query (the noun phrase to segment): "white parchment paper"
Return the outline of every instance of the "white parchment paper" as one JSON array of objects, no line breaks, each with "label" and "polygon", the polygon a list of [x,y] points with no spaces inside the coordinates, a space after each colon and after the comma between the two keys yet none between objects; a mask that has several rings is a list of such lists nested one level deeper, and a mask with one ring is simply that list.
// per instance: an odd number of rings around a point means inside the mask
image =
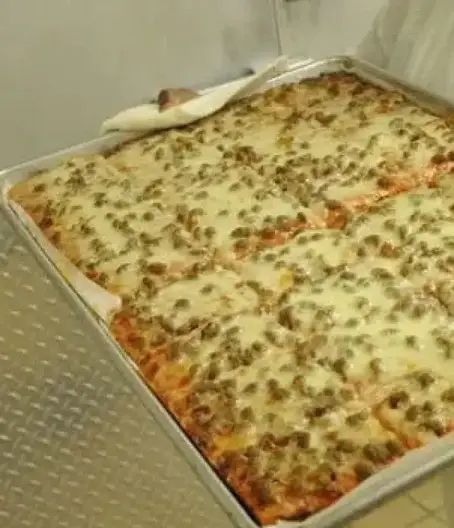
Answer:
[{"label": "white parchment paper", "polygon": [[105,121],[101,127],[101,134],[113,131],[144,131],[159,130],[186,125],[208,116],[219,110],[231,101],[239,99],[255,92],[269,80],[287,69],[288,62],[285,57],[281,57],[254,75],[220,86],[184,103],[160,112],[159,105],[153,104],[140,105],[123,111]]}]

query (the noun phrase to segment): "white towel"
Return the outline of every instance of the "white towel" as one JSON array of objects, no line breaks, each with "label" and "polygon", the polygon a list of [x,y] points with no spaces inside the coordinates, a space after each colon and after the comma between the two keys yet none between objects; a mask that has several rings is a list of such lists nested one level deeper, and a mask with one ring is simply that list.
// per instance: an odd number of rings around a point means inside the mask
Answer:
[{"label": "white towel", "polygon": [[252,94],[270,79],[286,70],[288,64],[286,57],[280,57],[261,71],[249,77],[235,81],[211,90],[206,93],[177,106],[161,111],[158,104],[146,104],[127,109],[108,119],[102,125],[101,130],[102,134],[114,131],[134,132],[139,131],[158,130],[185,125],[203,118],[214,113],[231,101]]}]

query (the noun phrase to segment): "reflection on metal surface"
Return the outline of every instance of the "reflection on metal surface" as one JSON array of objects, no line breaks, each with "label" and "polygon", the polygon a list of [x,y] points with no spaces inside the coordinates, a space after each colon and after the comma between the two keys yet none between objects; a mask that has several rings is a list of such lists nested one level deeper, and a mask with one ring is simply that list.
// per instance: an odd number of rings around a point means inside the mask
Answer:
[{"label": "reflection on metal surface", "polygon": [[0,215],[0,267],[6,263],[8,255],[12,247],[16,240],[16,236],[13,231],[11,227]]},{"label": "reflection on metal surface", "polygon": [[454,482],[454,464],[452,466],[446,469],[442,474],[443,497],[444,505],[445,512],[447,521],[447,526],[450,528],[454,528],[454,490],[453,486]]}]

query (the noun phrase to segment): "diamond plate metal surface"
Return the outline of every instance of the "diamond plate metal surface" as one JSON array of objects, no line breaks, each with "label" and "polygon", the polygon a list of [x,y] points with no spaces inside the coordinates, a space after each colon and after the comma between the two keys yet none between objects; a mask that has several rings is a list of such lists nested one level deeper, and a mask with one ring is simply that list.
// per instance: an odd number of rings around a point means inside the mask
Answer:
[{"label": "diamond plate metal surface", "polygon": [[52,283],[35,259],[0,216],[0,527],[5,528],[87,528],[212,527],[223,528],[232,527],[232,522],[152,417],[109,359],[109,355],[95,331],[82,324],[79,314]]}]

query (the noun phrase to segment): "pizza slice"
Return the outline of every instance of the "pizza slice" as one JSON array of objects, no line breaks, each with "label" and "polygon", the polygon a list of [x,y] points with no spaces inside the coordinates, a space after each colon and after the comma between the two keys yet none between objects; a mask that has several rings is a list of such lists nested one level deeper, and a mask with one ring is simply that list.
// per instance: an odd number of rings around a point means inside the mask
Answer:
[{"label": "pizza slice", "polygon": [[[132,184],[143,190],[147,194],[167,201],[175,201],[187,185],[199,181],[212,172],[213,168],[217,166],[222,162],[223,152],[216,147],[221,138],[215,135],[208,139],[201,125],[197,125],[162,131],[158,133],[152,133],[141,138],[125,143],[105,154],[108,163],[117,171],[125,176],[129,176]],[[198,132],[194,129],[199,127]]]},{"label": "pizza slice", "polygon": [[[124,304],[123,310],[116,316],[112,324],[113,333],[119,342],[142,369],[147,377],[148,373],[162,367],[162,360],[167,365],[167,354],[171,359],[176,353],[174,341],[182,342],[194,333],[198,333],[209,326],[213,320],[222,317],[228,318],[247,309],[260,311],[261,303],[256,292],[234,271],[221,268],[211,262],[208,267],[201,267],[197,264],[187,271],[184,277],[160,286],[156,285],[150,273],[144,275],[142,282]],[[181,372],[181,368],[177,367],[177,372]]]},{"label": "pizza slice", "polygon": [[388,244],[399,249],[405,245],[407,238],[413,235],[420,227],[419,219],[434,220],[444,215],[445,205],[443,197],[437,188],[429,188],[425,186],[419,189],[384,200],[362,214],[357,215],[351,219],[344,232],[357,247],[359,255],[370,254],[377,256],[388,253],[383,245]]},{"label": "pizza slice", "polygon": [[52,169],[36,171],[25,180],[19,182],[10,189],[8,194],[11,199],[21,204],[32,218],[50,237],[52,233],[53,220],[67,214],[73,214],[69,219],[70,225],[76,223],[80,218],[79,208],[68,207],[68,202],[74,195],[89,196],[92,191],[92,187],[99,182],[102,186],[108,181],[120,179],[118,173],[112,170],[102,155],[92,155],[90,156],[69,158]]},{"label": "pizza slice", "polygon": [[447,307],[453,300],[447,297],[450,281],[452,285],[454,266],[454,180],[450,174],[439,181],[438,187],[433,191],[433,195],[427,200],[429,207],[436,200],[441,201],[440,205],[425,213],[419,211],[414,213],[412,220],[412,228],[405,239],[406,257],[401,271],[415,283],[428,287],[427,291],[440,292]]},{"label": "pizza slice", "polygon": [[[354,218],[346,228],[345,233],[351,240],[359,260],[373,257],[385,267],[397,269],[401,277],[409,280],[418,287],[427,286],[428,291],[436,292],[442,284],[451,281],[454,262],[451,251],[454,246],[454,180],[450,174],[439,178],[435,188],[423,188],[384,201],[369,211]],[[444,290],[448,289],[445,285]]]},{"label": "pizza slice", "polygon": [[272,303],[276,303],[281,295],[294,287],[307,281],[319,280],[329,275],[332,270],[355,260],[357,255],[351,250],[351,243],[341,230],[317,229],[303,231],[285,243],[272,248],[257,252],[236,267],[239,273],[247,279],[251,285]]},{"label": "pizza slice", "polygon": [[359,388],[367,386],[371,383],[386,383],[387,379],[392,379],[419,369],[430,368],[440,376],[451,368],[451,336],[449,331],[451,320],[445,309],[435,298],[398,275],[398,271],[374,266],[375,260],[369,260],[334,270],[329,277],[296,285],[280,298],[276,316],[280,323],[300,337],[299,356],[302,364],[318,361],[334,370],[340,377],[353,383]]},{"label": "pizza slice", "polygon": [[217,248],[228,254],[232,251],[241,256],[249,253],[257,248],[281,244],[298,230],[311,227],[317,222],[316,218],[296,200],[284,194],[276,187],[271,184],[264,184],[248,167],[239,167],[227,172],[221,172],[195,185],[187,187],[180,203],[176,206],[181,223],[191,234],[196,242],[208,247]]},{"label": "pizza slice", "polygon": [[171,332],[178,334],[185,333],[189,329],[208,323],[211,319],[225,315],[232,315],[247,309],[259,308],[257,295],[236,272],[215,266],[211,269],[200,271],[195,267],[187,276],[160,289],[151,299],[139,290],[135,299],[135,306],[139,313],[159,317],[161,324]]},{"label": "pizza slice", "polygon": [[282,436],[270,434],[262,436],[259,445],[224,453],[218,466],[221,474],[239,494],[262,524],[271,524],[281,520],[302,520],[332,505],[369,477],[386,467],[405,453],[406,448],[396,435],[384,428],[367,407],[356,401],[345,403],[334,390],[327,389],[316,397],[326,401],[334,400],[341,403],[338,408],[335,404],[328,408],[308,406],[305,410],[311,417],[301,419],[297,427],[291,434]]},{"label": "pizza slice", "polygon": [[142,283],[149,279],[160,284],[176,277],[197,262],[202,262],[210,256],[204,248],[197,244],[177,221],[174,209],[166,205],[154,195],[145,193],[139,183],[117,171],[101,156],[71,159],[53,170],[36,175],[12,188],[9,194],[10,198],[20,204],[40,227],[47,238],[59,249],[87,276],[112,292],[122,295],[127,300]]}]

